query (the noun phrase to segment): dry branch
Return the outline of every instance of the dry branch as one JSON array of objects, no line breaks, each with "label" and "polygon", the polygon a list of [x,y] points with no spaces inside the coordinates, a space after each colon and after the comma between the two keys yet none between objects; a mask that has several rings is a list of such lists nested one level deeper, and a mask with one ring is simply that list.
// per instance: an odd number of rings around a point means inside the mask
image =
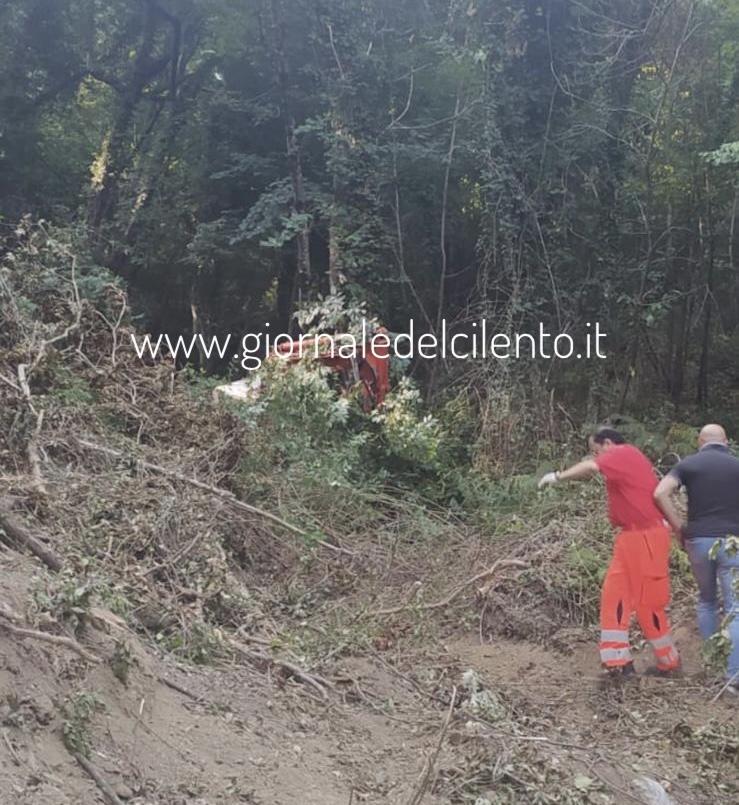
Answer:
[{"label": "dry branch", "polygon": [[[272,513],[242,501],[233,493],[228,490],[208,484],[174,470],[163,467],[144,460],[131,457],[117,450],[99,445],[82,439],[77,439],[78,444],[84,448],[101,453],[115,459],[127,461],[140,469],[145,470],[169,477],[203,490],[228,502],[232,507],[258,516],[271,521],[299,536],[308,539],[312,539],[310,535],[305,531]],[[352,556],[352,552],[339,546],[338,547],[318,538],[315,542],[325,549]]]},{"label": "dry branch", "polygon": [[279,666],[296,678],[317,690],[323,700],[328,701],[328,690],[333,688],[332,683],[323,677],[309,673],[300,667],[290,662],[275,658],[265,653],[251,650],[234,639],[228,639],[228,643],[240,654],[246,658],[255,661],[271,666]]},{"label": "dry branch", "polygon": [[449,708],[435,747],[431,754],[427,757],[419,779],[408,801],[407,805],[419,805],[423,799],[443,744],[452,716],[456,700],[457,689],[455,685],[452,690]]},{"label": "dry branch", "polygon": [[32,435],[29,437],[26,449],[31,475],[33,489],[41,496],[46,497],[48,493],[41,469],[41,457],[39,447],[39,439],[43,423],[44,413],[43,409],[37,410],[34,405],[27,372],[27,364],[20,364],[17,368],[18,383],[28,409],[35,419],[35,423]]},{"label": "dry branch", "polygon": [[88,760],[78,753],[74,753],[74,758],[78,763],[94,781],[104,796],[107,802],[111,805],[123,805],[122,801],[116,794],[112,788]]},{"label": "dry branch", "polygon": [[[9,511],[12,507],[12,501],[7,498],[0,498],[0,528],[10,541],[27,548],[34,555],[45,563],[52,570],[57,572],[63,568],[63,560],[57,554],[38,539]],[[2,538],[2,533],[0,539],[5,542],[9,541]]]},{"label": "dry branch", "polygon": [[429,604],[415,605],[410,601],[395,607],[370,611],[368,616],[377,616],[395,614],[413,608],[425,611],[442,608],[448,605],[468,588],[477,582],[494,574],[499,568],[508,567],[516,567],[523,568],[528,567],[529,563],[522,560],[512,559],[502,559],[497,561],[486,570],[469,579],[454,589],[446,596],[440,600]]},{"label": "dry branch", "polygon": [[58,636],[35,630],[15,626],[0,617],[0,629],[4,629],[11,634],[23,638],[27,637],[58,646],[62,646],[71,650],[88,661],[96,663],[100,662],[100,658],[83,647],[77,641],[65,636]]},{"label": "dry branch", "polygon": [[76,278],[76,257],[63,247],[62,252],[71,259],[71,275],[72,297],[70,305],[74,313],[74,318],[62,331],[51,337],[40,341],[34,337],[31,344],[36,355],[30,363],[20,363],[16,368],[17,384],[3,376],[3,380],[21,394],[27,409],[34,419],[34,427],[26,445],[26,449],[33,489],[39,496],[47,498],[48,490],[41,470],[42,464],[41,451],[39,445],[45,410],[35,408],[33,394],[31,388],[31,377],[46,356],[49,347],[68,338],[75,330],[79,329],[82,320],[83,304],[79,294]]},{"label": "dry branch", "polygon": [[165,677],[160,675],[158,677],[158,681],[171,689],[180,693],[197,702],[202,702],[203,699],[178,683]]}]

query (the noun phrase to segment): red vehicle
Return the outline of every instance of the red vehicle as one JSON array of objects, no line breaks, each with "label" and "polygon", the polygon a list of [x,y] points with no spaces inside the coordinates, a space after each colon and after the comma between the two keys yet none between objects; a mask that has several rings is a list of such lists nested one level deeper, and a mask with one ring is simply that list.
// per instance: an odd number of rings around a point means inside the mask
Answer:
[{"label": "red vehicle", "polygon": [[[266,360],[280,360],[292,365],[307,356],[339,374],[342,388],[347,392],[359,384],[365,412],[382,405],[389,390],[389,364],[390,360],[389,337],[386,343],[371,343],[369,339],[362,345],[357,347],[355,356],[345,357],[338,354],[342,343],[342,336],[338,334],[333,336],[323,335],[318,337],[287,340],[283,338]],[[255,380],[243,380],[217,387],[215,391],[239,399],[247,399],[259,393],[259,381]],[[374,335],[387,334],[387,330],[380,326]]]},{"label": "red vehicle", "polygon": [[[340,374],[343,388],[349,390],[360,382],[363,399],[363,407],[367,410],[381,406],[389,390],[389,343],[375,343],[373,347],[369,341],[357,349],[357,355],[353,357],[343,357],[338,354],[342,335],[324,336],[311,338],[295,339],[279,344],[272,354],[290,363],[298,362],[304,355],[312,356],[323,365]],[[375,333],[387,335],[387,330],[381,326]]]}]

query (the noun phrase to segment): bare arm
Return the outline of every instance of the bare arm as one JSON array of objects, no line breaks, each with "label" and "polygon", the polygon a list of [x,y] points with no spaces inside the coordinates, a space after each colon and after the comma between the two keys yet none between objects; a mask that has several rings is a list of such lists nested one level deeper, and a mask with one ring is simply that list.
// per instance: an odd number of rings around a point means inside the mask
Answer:
[{"label": "bare arm", "polygon": [[586,459],[561,472],[557,475],[559,480],[579,480],[588,478],[600,472],[597,465],[593,459]]},{"label": "bare arm", "polygon": [[680,482],[674,475],[668,474],[662,478],[654,492],[654,497],[655,501],[664,514],[672,529],[676,535],[682,539],[682,535],[684,524],[672,500],[672,494],[678,489]]},{"label": "bare arm", "polygon": [[595,461],[591,459],[586,459],[561,472],[550,472],[544,475],[539,481],[538,485],[539,489],[562,480],[577,480],[587,478],[599,472],[598,467]]}]

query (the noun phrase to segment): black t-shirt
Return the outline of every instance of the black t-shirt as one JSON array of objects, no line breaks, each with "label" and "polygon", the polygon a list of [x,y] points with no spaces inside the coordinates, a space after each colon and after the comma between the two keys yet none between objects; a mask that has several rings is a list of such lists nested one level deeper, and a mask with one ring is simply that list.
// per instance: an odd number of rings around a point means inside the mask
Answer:
[{"label": "black t-shirt", "polygon": [[739,461],[726,446],[719,444],[708,444],[699,451],[678,463],[670,472],[686,488],[688,497],[688,538],[699,537],[724,537],[728,535],[739,536]]}]

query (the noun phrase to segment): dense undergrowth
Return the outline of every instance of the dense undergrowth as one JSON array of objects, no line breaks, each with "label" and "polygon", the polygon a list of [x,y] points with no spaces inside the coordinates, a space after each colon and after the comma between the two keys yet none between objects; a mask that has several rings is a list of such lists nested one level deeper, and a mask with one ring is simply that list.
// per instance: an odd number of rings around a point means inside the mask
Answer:
[{"label": "dense undergrowth", "polygon": [[[240,657],[237,646],[258,640],[274,654],[319,674],[339,657],[387,650],[399,644],[420,650],[433,637],[476,631],[483,640],[519,637],[566,650],[573,629],[595,630],[600,585],[612,540],[597,482],[537,492],[537,473],[583,454],[583,435],[566,418],[542,432],[542,413],[515,403],[516,386],[496,388],[495,406],[458,389],[429,407],[409,380],[398,382],[383,410],[365,414],[355,398],[339,396],[322,370],[309,363],[265,371],[261,396],[245,405],[213,399],[213,381],[166,363],[142,363],[127,346],[133,324],[122,289],[68,233],[25,222],[7,246],[0,274],[0,497],[63,558],[62,571],[37,570],[25,614],[33,624],[58,634],[83,636],[97,607],[113,611],[154,648],[187,662],[218,664]],[[582,802],[582,793],[524,743],[521,750],[495,745],[518,769],[491,772],[490,755],[478,752],[439,776],[437,790],[462,803],[497,779],[503,802],[559,785],[556,802]],[[663,467],[692,448],[694,429],[682,424],[661,431],[622,416],[618,424]],[[79,689],[64,703],[64,740],[74,752],[89,752],[89,724],[97,705],[92,693]],[[687,727],[673,738],[680,751],[700,757],[722,743]],[[108,662],[116,678],[125,685],[134,660],[122,641]],[[526,730],[529,716],[501,698],[502,717],[510,729]],[[673,584],[679,600],[690,583],[684,556],[675,552]],[[506,572],[470,586],[470,577],[503,561]]]},{"label": "dense undergrowth", "polygon": [[[248,404],[213,400],[211,381],[164,362],[147,365],[137,359],[128,345],[131,320],[120,285],[96,264],[74,233],[24,221],[6,246],[0,283],[2,326],[0,361],[6,382],[0,385],[3,486],[49,534],[67,561],[63,573],[39,578],[33,609],[78,630],[93,602],[101,602],[134,623],[166,649],[203,662],[227,650],[220,629],[263,630],[278,613],[301,620],[332,607],[336,632],[343,617],[331,601],[387,598],[410,582],[422,583],[419,601],[459,579],[471,554],[477,562],[500,552],[528,564],[500,586],[488,611],[500,631],[515,635],[545,629],[552,619],[571,624],[593,624],[597,613],[598,587],[607,559],[611,537],[594,484],[540,495],[536,490],[537,472],[583,453],[583,435],[565,421],[558,424],[559,440],[543,439],[536,410],[525,420],[512,397],[517,389],[496,389],[498,415],[467,391],[451,393],[429,408],[410,379],[400,379],[383,410],[365,413],[355,398],[338,395],[323,370],[309,362],[296,367],[274,366],[263,373],[263,394]],[[664,436],[622,416],[619,424],[657,460],[690,450],[692,428],[674,425]],[[264,517],[245,515],[206,487],[224,490],[296,527],[293,532]],[[143,459],[198,481],[199,487],[141,469],[134,460]],[[90,448],[89,444],[116,451],[115,458]],[[27,378],[27,395],[18,375]]]}]

